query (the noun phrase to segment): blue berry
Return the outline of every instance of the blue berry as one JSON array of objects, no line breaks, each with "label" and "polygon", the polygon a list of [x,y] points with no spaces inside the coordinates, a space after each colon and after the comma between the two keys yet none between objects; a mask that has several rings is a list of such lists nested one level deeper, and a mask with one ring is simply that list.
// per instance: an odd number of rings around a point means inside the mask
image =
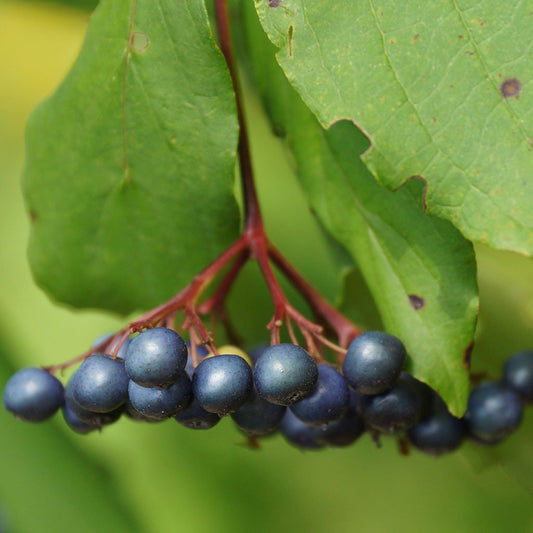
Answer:
[{"label": "blue berry", "polygon": [[329,446],[340,447],[344,447],[349,445],[356,441],[365,431],[365,423],[359,412],[359,395],[354,391],[350,391],[348,409],[340,419],[332,421],[322,426],[320,434],[317,438],[318,442],[322,443]]},{"label": "blue berry", "polygon": [[184,369],[187,362],[187,346],[180,336],[174,331],[167,328],[161,327],[147,330],[141,333],[131,341],[127,351],[126,360],[126,372],[133,381],[140,385],[147,387],[163,387],[175,381]]},{"label": "blue berry", "polygon": [[[65,419],[68,425],[75,431],[79,432],[74,426],[82,426],[73,418],[75,417],[82,423],[89,425],[94,428],[102,428],[103,426],[111,424],[117,421],[120,417],[122,413],[122,406],[109,412],[102,413],[91,411],[83,408],[73,399],[73,391],[75,384],[73,378],[75,373],[68,382],[65,388],[65,406],[70,413],[63,413]],[[73,416],[69,416],[71,412]]]},{"label": "blue berry", "polygon": [[519,394],[524,402],[533,403],[533,351],[529,350],[524,350],[514,354],[505,362],[503,370],[503,379],[506,385]]},{"label": "blue berry", "polygon": [[417,424],[408,431],[408,438],[414,446],[423,452],[432,455],[439,455],[451,452],[458,448],[464,439],[466,434],[466,427],[464,420],[454,417],[448,410],[445,404],[437,393],[432,393],[434,394],[430,412]]},{"label": "blue berry", "polygon": [[478,440],[487,444],[494,444],[499,442],[515,431],[522,421],[523,409],[519,394],[501,383],[488,381],[481,384],[470,393],[467,410],[465,417],[470,433]]},{"label": "blue berry", "polygon": [[174,418],[180,424],[190,429],[201,430],[210,429],[220,422],[221,418],[218,414],[206,411],[199,403],[197,399],[193,398],[192,402],[185,408],[178,413]]},{"label": "blue berry", "polygon": [[325,445],[320,439],[322,432],[321,427],[308,425],[295,416],[290,409],[287,409],[279,427],[280,431],[286,440],[294,446],[303,449],[318,449],[324,447]]},{"label": "blue berry", "polygon": [[62,410],[63,416],[65,421],[70,428],[77,433],[82,434],[86,434],[91,432],[98,428],[97,426],[83,421],[72,411],[68,405],[63,405]]},{"label": "blue berry", "polygon": [[306,397],[290,407],[293,413],[304,422],[317,425],[326,423],[340,418],[348,408],[349,392],[347,383],[343,376],[334,368],[326,364],[320,364],[318,367],[318,378],[314,388]]},{"label": "blue berry", "polygon": [[30,422],[41,422],[51,417],[61,406],[64,402],[64,391],[61,382],[47,371],[40,368],[29,367],[19,371],[10,378],[5,387],[3,394],[3,401],[4,407],[18,418]]},{"label": "blue berry", "polygon": [[422,406],[419,394],[412,386],[410,382],[405,378],[401,377],[393,388],[388,391],[378,395],[365,396],[361,396],[363,416],[367,425],[373,429],[386,434],[394,434],[405,431],[415,425],[420,419]]},{"label": "blue berry", "polygon": [[254,436],[267,435],[275,431],[279,425],[285,413],[286,407],[270,403],[262,399],[254,392],[248,400],[235,412],[231,416],[234,421],[241,430],[250,436]]},{"label": "blue berry", "polygon": [[72,399],[80,406],[88,411],[104,413],[112,411],[120,407],[127,399],[129,381],[124,368],[124,362],[119,359],[113,359],[105,355],[95,354],[86,359],[70,379],[69,383],[72,388]]},{"label": "blue berry", "polygon": [[147,417],[161,419],[168,418],[176,414],[190,403],[192,396],[191,380],[185,372],[178,377],[177,381],[165,388],[161,388],[153,387],[149,388],[141,386],[130,380],[128,389],[129,395],[129,400],[134,409]]},{"label": "blue berry", "polygon": [[193,375],[193,392],[200,405],[206,410],[224,416],[237,410],[247,399],[252,392],[253,382],[251,369],[244,359],[236,355],[221,355],[204,359],[198,366]]},{"label": "blue berry", "polygon": [[272,403],[288,406],[296,403],[308,395],[314,389],[318,376],[317,366],[309,354],[301,347],[291,344],[278,344],[265,349],[255,364],[254,376],[256,389],[260,397]]},{"label": "blue berry", "polygon": [[380,394],[391,388],[397,380],[402,370],[406,357],[405,347],[397,337],[380,331],[369,331],[361,334],[350,344],[343,365],[343,373],[350,385],[358,392],[368,395]]}]

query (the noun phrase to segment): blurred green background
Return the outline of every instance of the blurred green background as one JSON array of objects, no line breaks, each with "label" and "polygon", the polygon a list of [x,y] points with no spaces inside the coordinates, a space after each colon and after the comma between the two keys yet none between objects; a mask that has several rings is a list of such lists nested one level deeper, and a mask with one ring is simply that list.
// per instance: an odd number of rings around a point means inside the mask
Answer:
[{"label": "blurred green background", "polygon": [[[172,421],[148,426],[124,420],[100,433],[81,437],[67,430],[60,416],[41,426],[20,423],[0,410],[0,532],[126,531],[131,532],[347,531],[408,531],[412,532],[533,531],[533,415],[529,412],[520,431],[500,447],[480,449],[469,444],[453,455],[437,459],[413,453],[408,457],[400,456],[392,439],[377,449],[366,435],[352,448],[303,453],[285,444],[278,436],[266,440],[259,451],[251,451],[228,419],[209,432],[190,432]],[[5,0],[0,3],[0,293],[0,388],[16,368],[60,362],[84,351],[98,334],[122,326],[124,319],[93,311],[76,311],[55,305],[34,285],[26,261],[28,225],[19,186],[24,157],[23,130],[32,107],[55,88],[76,57],[90,13],[59,4]],[[282,250],[328,296],[334,299],[342,279],[330,251],[305,204],[278,142],[272,136],[252,94],[248,110],[261,198],[269,231]],[[481,310],[478,339],[473,356],[474,370],[485,369],[497,376],[504,358],[514,350],[533,346],[533,261],[514,255],[478,249]],[[232,296],[231,309],[248,345],[267,339],[264,325],[272,308],[253,266],[247,269]],[[344,307],[353,316],[372,326],[376,320],[357,274],[348,278]],[[301,228],[287,222],[296,214],[302,221]]]}]

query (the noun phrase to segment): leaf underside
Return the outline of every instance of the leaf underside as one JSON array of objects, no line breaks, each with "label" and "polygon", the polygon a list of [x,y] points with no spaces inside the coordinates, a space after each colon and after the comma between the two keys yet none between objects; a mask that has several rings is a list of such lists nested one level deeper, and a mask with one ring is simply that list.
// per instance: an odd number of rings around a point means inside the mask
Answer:
[{"label": "leaf underside", "polygon": [[468,369],[465,362],[473,337],[478,306],[475,260],[472,247],[450,223],[424,213],[419,201],[422,188],[413,182],[393,193],[378,184],[358,157],[369,143],[351,122],[341,121],[325,131],[287,81],[274,59],[274,50],[259,27],[253,10],[242,4],[245,13],[246,49],[249,54],[248,62],[275,131],[285,139],[295,164],[296,171],[311,204],[324,226],[347,249],[358,264],[373,295],[387,330],[399,336],[407,346],[410,357],[410,371],[439,391],[453,412],[460,415],[464,411],[469,390]]},{"label": "leaf underside", "polygon": [[238,232],[238,210],[233,193],[235,156],[238,131],[231,81],[224,61],[211,35],[204,3],[200,0],[137,2],[104,0],[92,17],[80,56],[57,92],[34,112],[27,128],[27,161],[22,185],[32,221],[29,256],[36,281],[55,299],[75,306],[104,308],[122,312],[153,306],[174,294],[228,245]]},{"label": "leaf underside", "polygon": [[399,3],[392,0],[357,2],[350,0],[283,0],[279,2],[256,0],[255,4],[264,28],[272,41],[279,49],[277,57],[286,75],[305,102],[326,128],[343,119],[355,122],[369,138],[372,146],[362,158],[370,171],[383,184],[394,191],[413,176],[425,182],[425,203],[429,212],[451,221],[468,239],[483,242],[495,247],[533,255],[533,97],[533,54],[531,44],[532,0],[513,0],[509,2],[455,0],[427,4],[411,0]]}]

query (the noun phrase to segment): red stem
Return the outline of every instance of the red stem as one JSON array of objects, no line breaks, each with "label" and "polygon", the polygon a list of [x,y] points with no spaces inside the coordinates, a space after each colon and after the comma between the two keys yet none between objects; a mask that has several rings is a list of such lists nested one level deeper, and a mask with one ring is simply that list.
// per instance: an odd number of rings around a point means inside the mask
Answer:
[{"label": "red stem", "polygon": [[306,300],[314,313],[321,317],[333,328],[338,337],[340,346],[346,348],[352,340],[360,334],[363,330],[357,326],[326,301],[320,294],[286,259],[275,246],[270,243],[268,250],[271,258],[274,262]]}]

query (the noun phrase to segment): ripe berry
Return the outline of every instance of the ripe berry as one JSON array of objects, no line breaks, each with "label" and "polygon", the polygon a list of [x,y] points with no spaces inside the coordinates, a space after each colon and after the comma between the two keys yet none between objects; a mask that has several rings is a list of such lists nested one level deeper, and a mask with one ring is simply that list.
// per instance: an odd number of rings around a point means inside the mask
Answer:
[{"label": "ripe berry", "polygon": [[41,422],[51,417],[64,402],[64,391],[61,382],[44,369],[29,367],[19,371],[10,378],[5,387],[3,394],[3,401],[4,407],[18,418],[30,422]]},{"label": "ripe berry", "polygon": [[310,355],[301,347],[291,344],[278,344],[265,349],[256,362],[254,373],[256,389],[260,397],[272,403],[286,406],[295,404],[309,394],[315,385],[318,377],[318,369]]},{"label": "ripe berry", "polygon": [[317,440],[321,443],[329,446],[340,447],[344,447],[349,445],[356,441],[365,431],[365,423],[359,412],[359,395],[354,391],[350,391],[348,409],[340,419],[332,421],[322,426]]},{"label": "ripe berry", "polygon": [[210,429],[220,422],[221,418],[218,414],[206,411],[199,403],[197,399],[193,398],[192,402],[175,416],[174,419],[183,426],[190,429],[201,430]]},{"label": "ripe berry", "polygon": [[92,426],[94,428],[101,428],[106,425],[112,424],[118,420],[122,413],[122,406],[105,413],[94,412],[83,408],[73,399],[73,390],[76,382],[73,380],[74,374],[68,382],[65,388],[65,403],[64,407],[68,408],[68,411],[63,413],[65,419],[70,427],[79,433],[75,426],[80,426],[75,417],[82,423]]},{"label": "ripe berry", "polygon": [[321,431],[322,433],[321,426],[312,426],[306,424],[294,415],[290,409],[287,409],[279,427],[280,431],[286,440],[291,444],[296,447],[304,449],[319,449],[326,445],[320,441]]},{"label": "ripe berry", "polygon": [[204,359],[198,366],[193,375],[193,392],[200,405],[206,410],[224,416],[237,410],[246,400],[252,392],[253,382],[251,369],[244,359],[236,355],[221,355]]},{"label": "ripe berry", "polygon": [[63,405],[62,410],[63,416],[65,421],[70,428],[77,433],[82,434],[86,434],[91,432],[98,428],[96,427],[98,426],[87,423],[83,421],[72,411],[68,405]]},{"label": "ripe berry", "polygon": [[420,397],[418,393],[405,378],[400,378],[395,386],[387,392],[378,395],[366,396],[362,396],[362,410],[365,421],[370,427],[382,433],[390,434],[394,434],[408,430],[417,423],[421,415],[421,404]]},{"label": "ripe berry", "polygon": [[405,347],[397,337],[380,331],[369,331],[361,334],[350,344],[343,365],[343,373],[349,384],[358,392],[369,395],[379,394],[391,388],[399,377],[406,358]]},{"label": "ripe berry", "polygon": [[192,396],[192,388],[190,379],[184,371],[178,378],[176,382],[165,388],[151,387],[149,388],[141,386],[130,380],[128,388],[129,398],[130,403],[138,412],[147,417],[159,419],[168,418],[176,414],[190,403]]},{"label": "ripe berry", "polygon": [[519,394],[524,402],[533,403],[533,351],[527,350],[515,353],[505,362],[503,370],[503,380],[509,387]]},{"label": "ripe berry", "polygon": [[126,358],[126,372],[131,379],[138,384],[147,387],[163,387],[175,381],[184,369],[187,362],[187,346],[180,336],[171,329],[161,327],[146,330],[133,339],[128,348]]},{"label": "ripe berry", "polygon": [[488,381],[481,384],[470,393],[467,410],[465,417],[470,433],[478,440],[487,444],[494,444],[501,441],[515,431],[522,421],[523,409],[519,395],[502,383]]},{"label": "ripe berry", "polygon": [[314,388],[309,395],[290,407],[293,413],[304,422],[317,425],[326,423],[340,418],[348,408],[349,394],[348,386],[343,376],[334,368],[326,364],[320,364],[318,367],[318,378]]},{"label": "ripe berry", "polygon": [[126,374],[123,361],[119,359],[113,359],[105,355],[95,354],[86,359],[70,379],[69,384],[72,388],[72,399],[85,410],[103,413],[112,411],[118,408],[127,400],[128,390],[128,378]]},{"label": "ripe berry", "polygon": [[466,434],[466,427],[464,420],[454,417],[448,410],[441,398],[434,392],[430,413],[426,416],[417,424],[408,431],[408,438],[414,446],[423,452],[432,455],[439,455],[451,452],[458,448],[462,442]]},{"label": "ripe berry", "polygon": [[241,430],[250,436],[257,436],[270,434],[276,430],[280,423],[285,413],[286,407],[270,403],[262,399],[254,392],[246,402],[235,412],[231,416],[234,421]]}]

